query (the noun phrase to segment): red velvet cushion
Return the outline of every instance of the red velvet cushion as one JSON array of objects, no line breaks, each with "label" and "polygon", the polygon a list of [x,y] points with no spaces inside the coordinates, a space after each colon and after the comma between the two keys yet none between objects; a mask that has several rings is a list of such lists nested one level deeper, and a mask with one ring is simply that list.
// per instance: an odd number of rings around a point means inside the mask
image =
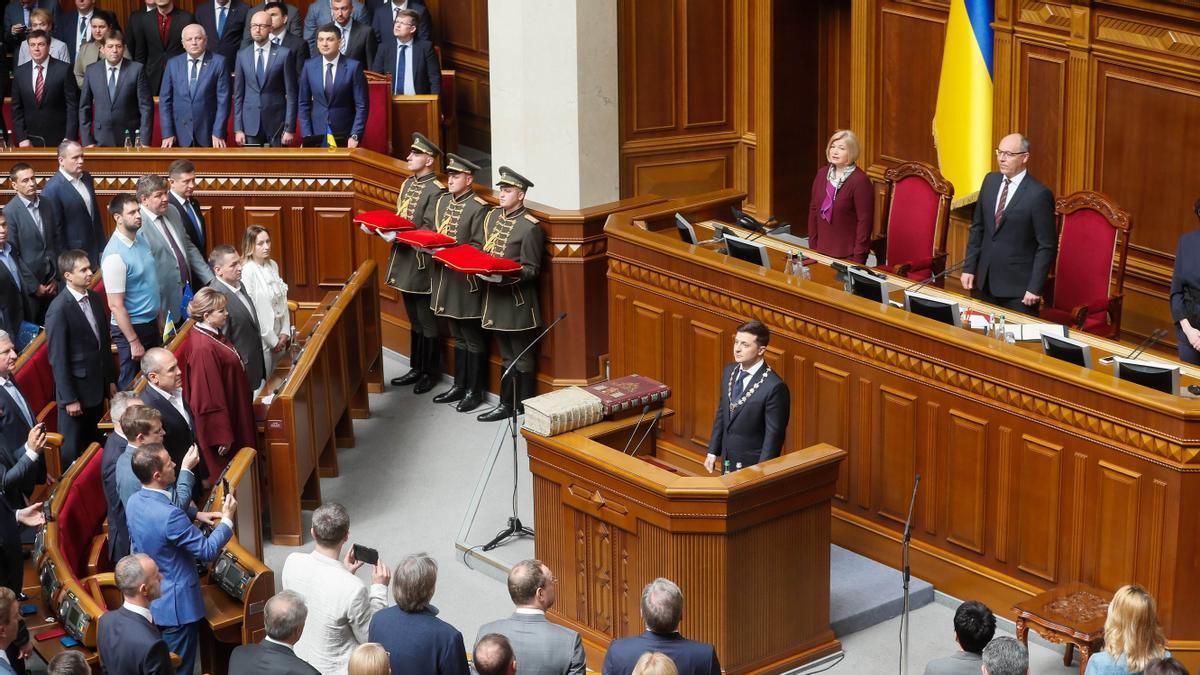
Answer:
[{"label": "red velvet cushion", "polygon": [[[49,403],[54,401],[56,392],[51,368],[48,359],[48,344],[44,339],[29,360],[22,364],[21,368],[14,373],[14,380],[35,417]],[[48,431],[57,432],[57,415],[48,415],[46,421]]]},{"label": "red velvet cushion", "polygon": [[[906,263],[913,263],[930,259],[933,253],[939,197],[924,179],[918,176],[907,176],[895,184],[888,216],[886,263],[893,268]],[[930,275],[926,273],[919,278],[925,278]]]},{"label": "red velvet cushion", "polygon": [[404,243],[414,246],[424,248],[433,248],[451,246],[455,244],[456,240],[452,237],[432,230],[420,229],[401,232],[396,235],[395,241]]},{"label": "red velvet cushion", "polygon": [[60,550],[65,560],[77,578],[83,578],[86,571],[87,557],[93,537],[100,532],[107,514],[107,506],[101,479],[102,452],[93,452],[86,466],[76,475],[57,517],[60,534]]},{"label": "red velvet cushion", "polygon": [[364,225],[375,231],[393,231],[410,230],[415,228],[415,224],[409,220],[389,210],[374,210],[358,214],[354,219],[353,223]]},{"label": "red velvet cushion", "polygon": [[1098,213],[1089,209],[1083,209],[1064,216],[1060,238],[1053,297],[1054,307],[1068,312],[1079,305],[1089,305],[1107,300],[1117,235],[1117,231]]},{"label": "red velvet cushion", "polygon": [[502,274],[520,271],[521,267],[518,262],[504,258],[498,258],[482,252],[472,246],[464,244],[456,247],[441,250],[433,254],[434,259],[459,272],[485,274],[498,273]]}]

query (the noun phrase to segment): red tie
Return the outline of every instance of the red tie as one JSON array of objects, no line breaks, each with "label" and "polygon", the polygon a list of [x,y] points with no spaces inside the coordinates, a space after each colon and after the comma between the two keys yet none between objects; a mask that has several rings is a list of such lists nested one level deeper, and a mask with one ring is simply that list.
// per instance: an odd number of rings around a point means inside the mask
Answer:
[{"label": "red tie", "polygon": [[994,220],[998,227],[1003,216],[1006,204],[1008,191],[1011,180],[1004,177],[1004,184],[999,198]]},{"label": "red tie", "polygon": [[35,97],[38,103],[42,102],[44,90],[44,77],[43,73],[44,67],[43,65],[37,65],[37,75],[35,81]]},{"label": "red tie", "polygon": [[165,45],[167,41],[170,27],[170,15],[164,15],[159,13],[157,17],[158,21],[158,30],[161,42]]}]

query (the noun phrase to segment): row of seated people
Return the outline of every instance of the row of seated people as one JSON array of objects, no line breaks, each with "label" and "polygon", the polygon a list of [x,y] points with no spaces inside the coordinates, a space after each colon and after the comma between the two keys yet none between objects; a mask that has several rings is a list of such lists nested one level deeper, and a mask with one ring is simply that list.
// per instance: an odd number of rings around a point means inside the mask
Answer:
[{"label": "row of seated people", "polygon": [[[376,13],[382,32],[365,20],[366,7],[350,0],[317,0],[309,10],[303,39],[289,31],[289,6],[279,1],[257,6],[253,12],[236,0],[216,9],[229,9],[232,18],[213,26],[216,13],[194,15],[167,4],[130,16],[127,32],[121,32],[113,16],[90,5],[75,12],[89,27],[69,44],[54,37],[51,9],[29,8],[31,30],[6,25],[6,37],[21,36],[11,90],[12,141],[19,146],[54,146],[66,139],[79,140],[86,146],[150,145],[155,124],[161,129],[161,147],[248,145],[275,146],[292,144],[358,146],[367,134],[371,108],[365,69],[393,75],[392,95],[439,94],[443,77],[435,49],[418,32],[428,14],[421,5]],[[155,120],[153,96],[159,96],[159,110]],[[150,53],[147,44],[162,48],[160,53]]]}]

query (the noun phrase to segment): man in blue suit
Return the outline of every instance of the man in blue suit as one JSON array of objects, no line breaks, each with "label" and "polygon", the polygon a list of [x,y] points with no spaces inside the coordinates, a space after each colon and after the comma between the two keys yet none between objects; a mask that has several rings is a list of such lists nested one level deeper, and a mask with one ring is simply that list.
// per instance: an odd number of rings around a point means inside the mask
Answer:
[{"label": "man in blue suit", "polygon": [[86,68],[80,96],[79,125],[82,144],[86,147],[102,146],[119,147],[128,139],[130,144],[148,145],[151,139],[153,106],[153,96],[143,65],[125,58],[124,34],[117,30],[110,30],[103,39],[101,59]]},{"label": "man in blue suit", "polygon": [[[307,10],[304,21],[303,30],[303,37],[308,43],[311,50],[316,51],[316,34],[319,27],[334,21],[331,9],[332,0],[314,0]],[[358,0],[352,0],[352,12],[351,17],[353,21],[366,23],[369,27],[371,22],[369,13],[365,5]]]},{"label": "man in blue suit", "polygon": [[101,251],[107,242],[101,222],[101,208],[97,202],[92,174],[84,170],[84,150],[77,141],[69,140],[61,143],[58,148],[59,171],[50,177],[43,190],[42,197],[54,206],[60,219],[59,243],[64,250],[77,249],[85,251],[93,265],[99,265]]},{"label": "man in blue suit", "polygon": [[668,579],[659,578],[646,585],[641,596],[641,613],[647,628],[641,635],[615,640],[610,645],[603,664],[602,675],[630,675],[640,657],[647,652],[662,652],[672,659],[680,675],[720,675],[721,667],[713,645],[683,638],[677,630],[683,615],[683,597],[680,588]]},{"label": "man in blue suit", "polygon": [[163,577],[154,560],[142,553],[122,557],[114,568],[115,581],[124,598],[122,607],[104,613],[99,619],[97,645],[106,673],[136,673],[140,675],[169,675],[175,672],[170,661],[170,652],[153,620],[151,607],[154,600],[161,597]]},{"label": "man in blue suit", "polygon": [[224,148],[230,102],[228,70],[223,56],[206,52],[207,38],[204,28],[198,24],[190,24],[183,29],[184,54],[172,57],[167,63],[163,76],[159,97],[160,122],[163,136],[162,147],[211,147]]},{"label": "man in blue suit", "polygon": [[196,22],[203,26],[213,45],[212,50],[223,57],[230,69],[242,42],[242,36],[248,16],[248,6],[239,0],[207,0],[196,5],[195,14]]},{"label": "man in blue suit", "polygon": [[389,73],[393,76],[392,95],[418,95],[439,94],[441,86],[441,68],[433,46],[427,41],[416,39],[418,14],[410,9],[400,12],[391,29],[392,38],[383,37],[370,70]]},{"label": "man in blue suit", "polygon": [[158,566],[163,576],[163,595],[150,605],[154,623],[162,629],[163,638],[172,651],[181,658],[180,673],[194,673],[200,622],[204,620],[205,608],[197,572],[197,561],[212,562],[233,535],[232,525],[237,503],[231,494],[225,496],[221,521],[207,537],[188,518],[185,513],[171,502],[168,491],[175,481],[175,467],[165,449],[161,445],[141,447],[133,459],[134,472],[142,482],[143,489],[130,498],[126,510],[134,550],[149,555]]},{"label": "man in blue suit", "polygon": [[235,139],[238,145],[248,144],[276,147],[290,145],[294,140],[297,109],[297,74],[290,61],[297,57],[288,49],[269,40],[272,26],[270,14],[264,10],[250,17],[252,43],[241,50],[237,56],[233,89]]},{"label": "man in blue suit", "polygon": [[320,55],[305,62],[300,80],[299,111],[301,130],[306,146],[328,147],[327,130],[331,132],[338,147],[358,147],[365,129],[369,106],[366,80],[362,63],[339,54],[340,36],[336,25],[326,24],[319,29],[317,35],[317,48]]}]

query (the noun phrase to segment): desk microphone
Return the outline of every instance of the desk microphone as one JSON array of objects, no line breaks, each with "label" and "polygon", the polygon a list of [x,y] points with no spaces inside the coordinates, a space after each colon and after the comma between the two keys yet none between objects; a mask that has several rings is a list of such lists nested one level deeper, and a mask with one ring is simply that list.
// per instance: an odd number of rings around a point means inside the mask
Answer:
[{"label": "desk microphone", "polygon": [[622,451],[622,454],[627,454],[630,445],[636,435],[639,428],[645,416],[649,413],[651,406],[647,403],[643,408],[640,416],[632,431],[628,440]]},{"label": "desk microphone", "polygon": [[1157,328],[1128,355],[1125,359],[1134,359],[1141,355],[1144,351],[1155,344],[1165,336],[1167,335],[1167,331],[1161,328]]},{"label": "desk microphone", "polygon": [[639,441],[633,447],[633,451],[630,456],[636,455],[636,451],[637,449],[655,429],[657,424],[663,415],[663,408],[660,407],[656,413],[654,418]]},{"label": "desk microphone", "polygon": [[915,291],[935,282],[939,279],[943,278],[950,273],[963,268],[966,263],[966,258],[922,281],[915,283],[904,289],[905,292]]}]

